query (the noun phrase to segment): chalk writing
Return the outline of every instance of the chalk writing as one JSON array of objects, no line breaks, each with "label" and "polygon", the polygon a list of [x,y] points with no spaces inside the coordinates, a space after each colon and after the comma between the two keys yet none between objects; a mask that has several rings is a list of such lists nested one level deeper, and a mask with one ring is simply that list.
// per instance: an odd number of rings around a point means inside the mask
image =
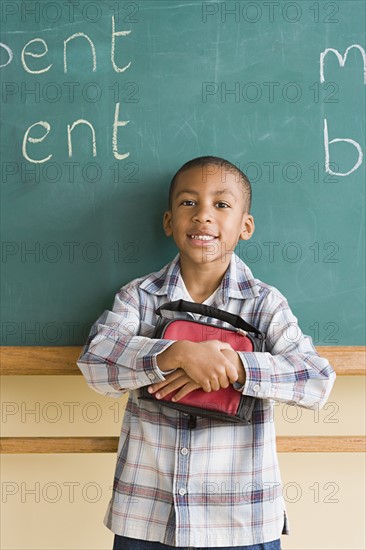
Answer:
[{"label": "chalk writing", "polygon": [[[337,176],[348,176],[359,168],[363,161],[363,152],[359,143],[353,139],[347,138],[335,138],[329,141],[328,122],[326,118],[324,118],[324,129],[323,133],[324,137],[325,165],[325,171],[329,174]],[[357,150],[358,156],[356,163],[354,164],[352,168],[345,172],[336,172],[331,169],[329,145],[340,142],[347,143],[353,146]],[[324,64],[327,54],[331,52],[334,53],[338,60],[340,66],[342,69],[345,65],[349,51],[353,49],[360,51],[363,59],[364,83],[366,85],[366,54],[364,48],[357,44],[353,44],[347,48],[343,56],[340,53],[336,48],[328,48],[320,53],[320,82],[324,83],[325,79],[324,72]]]}]

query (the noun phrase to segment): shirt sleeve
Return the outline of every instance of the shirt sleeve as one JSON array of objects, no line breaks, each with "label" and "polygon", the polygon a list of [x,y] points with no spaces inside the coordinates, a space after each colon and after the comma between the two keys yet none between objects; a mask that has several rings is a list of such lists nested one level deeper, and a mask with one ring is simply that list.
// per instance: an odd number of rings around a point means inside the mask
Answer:
[{"label": "shirt sleeve", "polygon": [[299,327],[297,319],[292,312],[285,298],[283,298],[277,306],[272,315],[268,317],[268,301],[264,307],[267,312],[262,318],[270,319],[265,331],[266,339],[265,352],[239,352],[246,374],[246,381],[241,390],[243,394],[265,399],[271,399],[312,409],[324,406],[332,388],[336,376],[334,371],[327,360],[318,355],[309,336],[304,335]]},{"label": "shirt sleeve", "polygon": [[138,290],[133,286],[127,285],[116,295],[112,311],[106,310],[94,324],[77,363],[89,386],[97,392],[107,396],[117,397],[131,389],[136,389],[165,379],[164,374],[158,367],[156,357],[174,342],[170,340],[154,339],[139,335],[140,327],[140,308]]}]

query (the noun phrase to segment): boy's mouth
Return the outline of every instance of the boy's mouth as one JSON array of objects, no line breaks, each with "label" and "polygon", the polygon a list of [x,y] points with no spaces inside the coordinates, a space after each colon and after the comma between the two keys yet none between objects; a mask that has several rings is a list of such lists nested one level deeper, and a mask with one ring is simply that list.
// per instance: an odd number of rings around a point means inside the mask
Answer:
[{"label": "boy's mouth", "polygon": [[216,239],[217,238],[215,235],[205,234],[189,234],[188,236],[190,239],[202,241],[211,241]]}]

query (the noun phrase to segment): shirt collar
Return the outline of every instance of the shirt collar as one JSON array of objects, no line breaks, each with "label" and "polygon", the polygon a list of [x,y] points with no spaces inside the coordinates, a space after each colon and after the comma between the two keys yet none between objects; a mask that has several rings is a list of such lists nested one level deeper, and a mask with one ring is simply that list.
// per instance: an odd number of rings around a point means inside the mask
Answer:
[{"label": "shirt collar", "polygon": [[173,260],[159,271],[151,274],[141,283],[140,288],[151,294],[161,296],[166,295],[169,301],[172,301],[178,298],[174,298],[175,291],[180,285],[180,281],[181,275],[180,271],[179,252]]},{"label": "shirt collar", "polygon": [[[227,304],[230,298],[239,299],[253,299],[259,295],[259,289],[251,271],[247,265],[233,252],[230,263],[223,277],[217,297],[213,306],[217,307]],[[141,283],[140,287],[151,294],[162,296],[166,294],[168,301],[178,300],[182,298],[183,290],[179,259],[179,252],[173,260],[159,271],[150,275]]]}]

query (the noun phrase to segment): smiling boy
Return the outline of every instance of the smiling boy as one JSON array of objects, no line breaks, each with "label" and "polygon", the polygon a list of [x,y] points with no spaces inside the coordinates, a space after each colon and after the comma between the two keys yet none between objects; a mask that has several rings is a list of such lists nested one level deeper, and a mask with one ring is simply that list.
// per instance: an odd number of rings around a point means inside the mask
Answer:
[{"label": "smiling boy", "polygon": [[[132,281],[117,293],[112,311],[106,311],[94,325],[78,364],[91,388],[103,394],[118,397],[126,391],[130,392],[122,427],[112,497],[104,523],[115,533],[114,550],[162,550],[168,547],[239,548],[249,550],[279,550],[281,533],[288,533],[285,509],[276,452],[273,413],[276,400],[311,408],[324,406],[336,377],[327,360],[318,356],[309,337],[303,335],[284,297],[278,290],[255,279],[249,269],[234,252],[238,240],[249,240],[254,231],[254,220],[250,213],[251,189],[248,179],[236,166],[219,157],[201,157],[184,164],[172,179],[168,210],[164,215],[163,225],[167,236],[172,236],[179,250],[175,259],[159,271]],[[265,352],[236,352],[228,344],[215,340],[199,343],[150,338],[158,319],[155,310],[164,303],[180,299],[204,303],[239,315],[265,334]],[[187,415],[154,402],[139,400],[139,387],[146,386],[160,398],[178,388],[177,399],[200,387],[209,392],[231,385],[244,394],[258,398],[251,425],[230,424],[199,416],[193,430]],[[213,322],[210,318],[199,316],[199,320]]]}]

